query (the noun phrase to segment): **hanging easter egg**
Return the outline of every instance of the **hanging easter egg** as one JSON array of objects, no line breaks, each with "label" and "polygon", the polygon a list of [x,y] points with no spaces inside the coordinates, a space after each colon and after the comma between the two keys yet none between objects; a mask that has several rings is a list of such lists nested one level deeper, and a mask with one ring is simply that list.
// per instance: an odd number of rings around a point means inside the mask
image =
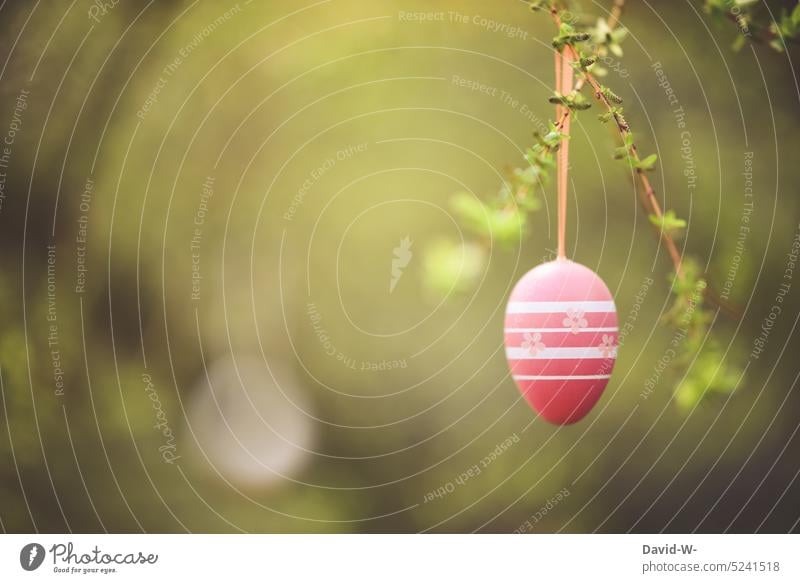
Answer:
[{"label": "hanging easter egg", "polygon": [[587,267],[566,259],[559,259],[533,268],[516,285],[509,299],[505,320],[505,336],[506,354],[511,373],[525,399],[546,421],[561,425],[577,422],[585,416],[598,401],[610,378],[617,354],[618,328],[616,309],[610,292],[602,280]]}]

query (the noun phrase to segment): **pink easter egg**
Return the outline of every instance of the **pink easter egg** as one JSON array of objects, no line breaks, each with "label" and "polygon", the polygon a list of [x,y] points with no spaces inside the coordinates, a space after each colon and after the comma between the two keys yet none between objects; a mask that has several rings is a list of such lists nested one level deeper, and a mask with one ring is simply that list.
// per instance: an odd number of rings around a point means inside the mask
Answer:
[{"label": "pink easter egg", "polygon": [[546,421],[561,425],[575,423],[587,415],[599,399],[610,378],[617,355],[618,327],[616,308],[609,290],[602,280],[587,267],[566,259],[560,259],[537,266],[527,273],[517,284],[511,294],[506,311],[505,332],[506,355],[511,373],[525,399]]}]

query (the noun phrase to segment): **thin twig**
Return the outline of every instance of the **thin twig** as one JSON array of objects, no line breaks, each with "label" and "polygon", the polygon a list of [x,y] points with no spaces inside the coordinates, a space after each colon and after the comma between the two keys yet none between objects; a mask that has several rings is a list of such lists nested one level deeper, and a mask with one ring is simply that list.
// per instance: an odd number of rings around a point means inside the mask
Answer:
[{"label": "thin twig", "polygon": [[[600,85],[590,73],[584,72],[585,78],[594,91],[596,99],[601,102],[612,115],[620,135],[624,142],[627,136],[632,134],[626,121],[615,112],[614,107],[603,93]],[[658,201],[654,190],[644,170],[638,167],[635,171],[639,178],[643,188],[645,196],[649,204],[651,212],[662,222],[663,212]],[[672,236],[662,228],[658,228],[668,250],[678,276],[683,278],[680,253]],[[636,145],[632,142],[629,149],[631,157],[637,162],[641,161]]]}]

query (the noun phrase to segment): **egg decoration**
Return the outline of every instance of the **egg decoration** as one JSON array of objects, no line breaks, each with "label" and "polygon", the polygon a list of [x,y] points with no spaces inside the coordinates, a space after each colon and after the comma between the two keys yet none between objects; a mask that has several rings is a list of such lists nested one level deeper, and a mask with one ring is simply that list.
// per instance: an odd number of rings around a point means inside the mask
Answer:
[{"label": "egg decoration", "polygon": [[506,310],[504,333],[507,359],[512,376],[529,405],[549,422],[560,425],[575,423],[585,417],[598,401],[608,383],[617,357],[618,323],[615,305],[610,291],[601,279],[589,268],[567,259],[560,258],[536,267],[523,276],[512,292]]}]

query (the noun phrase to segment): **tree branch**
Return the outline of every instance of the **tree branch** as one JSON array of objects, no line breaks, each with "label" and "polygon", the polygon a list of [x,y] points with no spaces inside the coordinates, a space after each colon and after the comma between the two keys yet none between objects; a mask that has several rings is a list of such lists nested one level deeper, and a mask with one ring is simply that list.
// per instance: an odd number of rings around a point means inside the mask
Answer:
[{"label": "tree branch", "polygon": [[[591,73],[584,70],[582,78],[592,87],[595,97],[611,114],[620,135],[624,144],[627,137],[632,135],[629,125],[617,112],[614,107],[604,93],[599,83]],[[659,220],[663,219],[663,213],[653,188],[643,169],[634,169],[640,180],[644,195],[641,199],[646,212],[654,214]],[[673,237],[663,229],[658,228],[659,233],[668,251],[676,273],[679,278],[683,278],[683,272],[681,262],[681,255]],[[556,25],[560,30],[561,24],[561,19],[556,8],[552,6],[550,13]],[[637,162],[641,160],[635,143],[631,143],[629,150],[630,155]],[[573,60],[580,61],[580,56],[573,46],[568,44],[564,48],[572,53]],[[578,91],[583,85],[576,85]],[[615,25],[618,21],[619,15],[615,19]],[[619,3],[614,3],[616,9]],[[569,109],[565,114],[569,116]]]}]

